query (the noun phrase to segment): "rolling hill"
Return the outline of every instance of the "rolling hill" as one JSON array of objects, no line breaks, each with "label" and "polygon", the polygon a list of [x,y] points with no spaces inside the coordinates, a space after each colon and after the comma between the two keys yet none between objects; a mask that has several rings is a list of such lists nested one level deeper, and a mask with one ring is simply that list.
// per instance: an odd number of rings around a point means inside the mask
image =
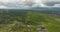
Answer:
[{"label": "rolling hill", "polygon": [[[20,11],[20,10],[16,11],[15,10],[14,11],[12,10],[9,11],[9,13],[3,12],[2,13],[0,12],[0,32],[28,32],[28,29],[30,32],[38,32],[38,30],[36,30],[38,28],[38,25],[43,25],[48,30],[48,32],[60,32],[60,18],[57,17],[56,16],[48,15],[48,14],[40,13],[40,12],[30,11],[30,10],[29,11],[26,11],[26,10],[25,11]],[[41,31],[41,27],[39,27]],[[30,30],[29,29],[30,29]]]}]

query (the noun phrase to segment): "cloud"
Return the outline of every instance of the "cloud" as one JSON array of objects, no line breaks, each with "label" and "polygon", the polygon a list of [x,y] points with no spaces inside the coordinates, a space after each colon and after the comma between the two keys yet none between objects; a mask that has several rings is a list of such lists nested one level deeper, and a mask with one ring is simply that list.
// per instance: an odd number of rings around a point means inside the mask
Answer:
[{"label": "cloud", "polygon": [[[39,6],[41,2],[42,4],[41,0],[0,0],[0,3],[4,3],[2,4],[6,5],[10,4],[15,5],[13,4],[18,5],[29,5],[39,4]],[[33,4],[33,3],[34,3],[35,4]]]},{"label": "cloud", "polygon": [[12,8],[20,8],[24,7],[25,8],[29,8],[28,5],[29,7],[29,3],[28,2],[24,2],[27,0],[0,0],[0,8],[7,8],[5,7]]},{"label": "cloud", "polygon": [[47,6],[43,3],[47,3],[45,2],[49,1],[47,2],[52,1],[60,1],[60,0],[26,0],[28,1],[24,0],[0,0],[0,5],[1,9],[3,6],[4,8],[8,7],[12,8],[13,6],[14,8],[18,7],[22,8],[22,7],[26,8],[30,8],[31,6],[34,7],[39,6],[39,7],[43,6],[41,7]]},{"label": "cloud", "polygon": [[[42,0],[0,0],[0,3],[4,3],[2,4],[6,5],[10,4],[15,5],[13,4],[17,5],[39,5],[43,3]],[[33,3],[34,3],[35,4],[33,4]]]},{"label": "cloud", "polygon": [[0,6],[0,8],[6,9],[8,7],[4,6]]}]

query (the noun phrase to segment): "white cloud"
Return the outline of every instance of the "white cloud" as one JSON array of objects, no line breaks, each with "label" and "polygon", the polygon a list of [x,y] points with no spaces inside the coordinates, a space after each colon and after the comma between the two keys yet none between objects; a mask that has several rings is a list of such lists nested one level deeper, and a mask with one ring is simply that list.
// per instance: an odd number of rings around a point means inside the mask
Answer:
[{"label": "white cloud", "polygon": [[4,3],[8,3],[10,1],[8,0],[0,0],[0,2]]},{"label": "white cloud", "polygon": [[0,8],[4,8],[4,9],[8,7],[4,6],[0,6]]},{"label": "white cloud", "polygon": [[[24,4],[22,6],[24,6],[24,8],[29,6],[29,5],[32,5],[32,6],[46,6],[43,3],[47,1],[60,1],[60,0],[31,0],[29,1],[29,0],[27,1],[26,0],[0,0],[0,5],[2,5],[2,6],[0,6],[2,9],[3,7],[6,8],[6,6],[21,6],[20,4]],[[33,2],[34,4],[31,4]],[[3,4],[1,4],[2,2]],[[5,4],[6,6],[4,6]],[[32,1],[30,2],[30,1]]]}]

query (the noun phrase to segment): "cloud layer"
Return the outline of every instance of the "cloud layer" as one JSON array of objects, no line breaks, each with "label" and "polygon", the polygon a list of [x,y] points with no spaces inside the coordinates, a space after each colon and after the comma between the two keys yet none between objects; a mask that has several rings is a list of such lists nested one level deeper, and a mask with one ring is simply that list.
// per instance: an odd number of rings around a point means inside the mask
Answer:
[{"label": "cloud layer", "polygon": [[53,1],[60,1],[60,0],[4,0],[0,0],[0,7],[3,8],[1,7],[7,8],[8,7],[13,8],[17,7],[16,8],[22,7],[26,8],[24,7],[28,8],[29,7],[33,7],[40,6],[38,7],[43,6],[41,7],[47,6],[43,3],[46,3],[48,1],[48,2]]},{"label": "cloud layer", "polygon": [[41,1],[42,0],[0,0],[0,6],[11,7],[22,7],[20,6],[25,7],[31,6],[30,7],[40,6],[44,6]]}]

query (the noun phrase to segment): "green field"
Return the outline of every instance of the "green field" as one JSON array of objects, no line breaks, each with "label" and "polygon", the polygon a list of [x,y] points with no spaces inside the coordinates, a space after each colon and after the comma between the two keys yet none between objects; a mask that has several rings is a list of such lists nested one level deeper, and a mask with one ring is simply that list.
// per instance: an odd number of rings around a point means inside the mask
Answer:
[{"label": "green field", "polygon": [[[19,11],[15,10],[17,11],[13,10],[15,11],[11,10],[10,12],[10,9],[7,13],[7,11],[0,11],[0,32],[38,32],[37,28],[40,28],[41,31],[41,27],[38,27],[38,25],[43,25],[48,31],[49,32],[60,32],[60,18],[56,17],[58,16],[46,14],[40,12],[32,11],[28,10],[30,11],[21,11],[17,10]],[[27,30],[30,29],[30,31]],[[29,26],[31,27],[28,27]]]}]

